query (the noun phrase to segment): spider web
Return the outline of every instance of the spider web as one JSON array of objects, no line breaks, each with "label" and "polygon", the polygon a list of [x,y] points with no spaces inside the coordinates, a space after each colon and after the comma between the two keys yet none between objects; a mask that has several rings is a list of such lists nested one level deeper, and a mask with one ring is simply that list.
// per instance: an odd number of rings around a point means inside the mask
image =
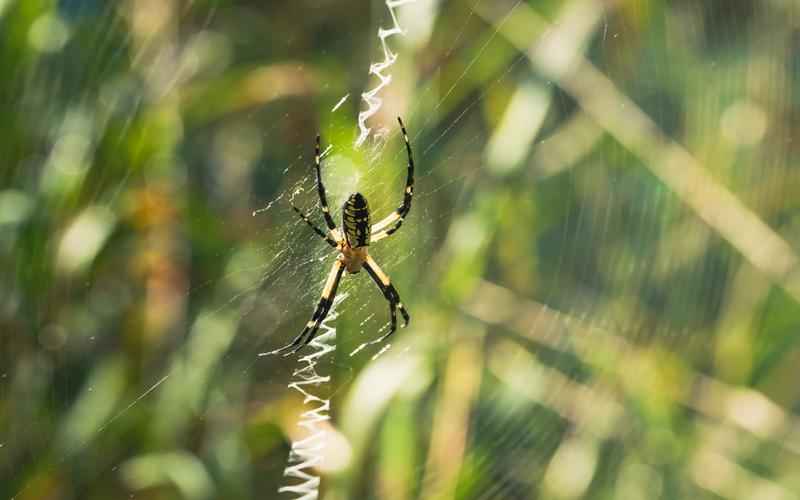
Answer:
[{"label": "spider web", "polygon": [[[174,490],[185,498],[253,498],[286,488],[285,471],[308,483],[282,490],[283,495],[315,495],[318,486],[333,498],[793,498],[800,493],[788,478],[798,450],[794,396],[786,389],[797,316],[797,247],[791,111],[799,69],[787,56],[795,48],[796,7],[777,1],[725,11],[720,3],[499,2],[418,0],[339,6],[360,24],[341,19],[331,25],[351,47],[330,46],[302,35],[332,29],[305,7],[290,6],[280,19],[295,19],[288,31],[266,34],[248,24],[277,12],[247,2],[236,8],[137,1],[120,8],[67,1],[25,24],[26,42],[37,55],[33,66],[2,49],[13,76],[0,94],[11,129],[30,131],[35,147],[18,146],[16,131],[0,144],[12,162],[0,192],[3,251],[2,326],[32,333],[4,341],[3,418],[1,494],[39,499],[54,491],[75,497]],[[388,307],[365,273],[342,278],[335,347],[311,368],[331,375],[323,395],[302,392],[294,381],[303,360],[256,356],[291,341],[312,312],[335,254],[289,208],[291,199],[322,225],[312,170],[314,136],[321,127],[325,152],[323,172],[332,210],[353,190],[365,193],[377,218],[389,213],[401,200],[406,167],[402,141],[394,125],[397,114],[406,121],[418,165],[414,206],[401,231],[372,249],[413,315],[411,325],[388,343],[351,354],[388,327]],[[326,463],[308,467],[308,441],[293,433],[309,394],[325,408]],[[382,75],[354,86],[313,60],[355,55],[352,73]],[[283,59],[262,51],[268,36],[285,42]],[[0,22],[18,19],[17,3],[0,1]],[[370,96],[367,108],[356,98],[363,90]],[[319,111],[303,110],[312,95]],[[69,45],[80,38],[92,51]]]}]

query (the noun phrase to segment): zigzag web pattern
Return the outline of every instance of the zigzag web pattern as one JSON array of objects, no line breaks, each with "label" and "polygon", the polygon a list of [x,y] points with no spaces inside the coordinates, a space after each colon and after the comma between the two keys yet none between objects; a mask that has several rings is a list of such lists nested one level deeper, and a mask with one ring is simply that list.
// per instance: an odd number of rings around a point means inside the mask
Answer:
[{"label": "zigzag web pattern", "polygon": [[386,39],[390,36],[404,33],[398,21],[395,9],[405,4],[416,2],[416,0],[387,0],[386,5],[389,10],[393,24],[390,29],[379,28],[378,33],[385,60],[370,64],[369,74],[377,76],[379,80],[379,84],[368,92],[362,93],[362,98],[369,108],[360,112],[358,116],[359,135],[355,143],[356,147],[361,147],[373,129],[366,127],[366,120],[375,114],[381,107],[383,100],[376,95],[392,81],[392,75],[383,72],[389,68],[397,61],[397,54],[391,51],[387,44]]},{"label": "zigzag web pattern", "polygon": [[[307,431],[306,437],[293,442],[284,473],[285,478],[299,479],[299,483],[283,485],[277,492],[297,495],[292,497],[299,500],[316,500],[319,495],[320,477],[314,469],[323,462],[326,442],[326,431],[319,427],[320,423],[330,420],[330,400],[314,394],[321,386],[330,382],[331,377],[320,375],[317,371],[317,365],[324,356],[335,350],[336,330],[332,323],[338,315],[336,308],[348,296],[344,294],[335,298],[330,312],[320,326],[320,333],[305,347],[315,349],[310,353],[298,359],[299,367],[293,371],[293,381],[287,386],[303,395],[303,404],[312,407],[300,415],[298,425]],[[270,353],[260,353],[259,356],[265,356]]]},{"label": "zigzag web pattern", "polygon": [[[308,344],[315,351],[300,358],[298,362],[301,366],[293,371],[293,381],[287,386],[301,393],[304,399],[304,404],[312,407],[300,415],[298,425],[307,431],[306,437],[293,442],[283,477],[299,480],[301,482],[281,486],[277,492],[291,494],[293,498],[300,500],[316,500],[319,496],[320,477],[315,470],[324,460],[324,452],[326,444],[326,431],[318,425],[330,419],[330,400],[319,396],[311,391],[330,382],[330,376],[321,376],[316,369],[317,365],[324,356],[335,350],[336,330],[332,323],[338,315],[336,309],[347,294],[335,298],[329,314],[320,326],[321,333]],[[389,10],[393,24],[390,29],[379,28],[378,33],[385,60],[370,65],[369,74],[377,76],[379,80],[378,85],[361,96],[369,107],[358,115],[359,136],[356,141],[356,147],[361,146],[369,135],[372,129],[366,126],[366,121],[378,111],[382,105],[383,100],[376,95],[392,81],[392,75],[385,72],[397,61],[397,54],[391,51],[386,41],[389,36],[404,33],[398,21],[395,9],[400,6],[417,0],[387,0],[386,5]],[[335,112],[346,100],[348,96],[344,96],[331,111]],[[379,355],[386,350],[387,346],[378,353]]]}]

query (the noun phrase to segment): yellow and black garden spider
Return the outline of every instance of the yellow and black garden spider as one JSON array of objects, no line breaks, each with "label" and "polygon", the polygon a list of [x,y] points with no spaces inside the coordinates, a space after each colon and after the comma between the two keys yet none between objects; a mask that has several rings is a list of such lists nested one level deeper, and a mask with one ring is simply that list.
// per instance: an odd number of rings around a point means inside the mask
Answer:
[{"label": "yellow and black garden spider", "polygon": [[340,278],[345,270],[350,274],[358,273],[362,266],[377,285],[389,303],[391,322],[390,331],[369,344],[380,343],[395,332],[397,324],[396,310],[399,309],[404,319],[404,327],[408,324],[410,317],[388,275],[383,272],[368,252],[369,245],[391,235],[400,228],[411,207],[414,182],[414,166],[411,148],[403,121],[398,116],[398,121],[403,134],[408,158],[407,180],[402,204],[388,216],[374,225],[370,225],[370,212],[366,198],[359,192],[349,195],[342,208],[342,229],[337,228],[328,207],[324,185],[321,178],[320,157],[320,136],[316,140],[315,165],[318,194],[324,218],[329,231],[325,233],[314,224],[305,213],[292,204],[292,208],[311,228],[331,246],[338,250],[339,254],[330,271],[319,302],[312,316],[300,334],[289,344],[272,352],[292,354],[311,342],[330,309],[336,294]]}]

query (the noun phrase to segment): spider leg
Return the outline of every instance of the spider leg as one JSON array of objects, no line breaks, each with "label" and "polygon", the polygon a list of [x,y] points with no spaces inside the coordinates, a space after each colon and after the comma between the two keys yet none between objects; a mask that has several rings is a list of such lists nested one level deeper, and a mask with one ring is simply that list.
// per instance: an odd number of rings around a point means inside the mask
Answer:
[{"label": "spider leg", "polygon": [[300,334],[289,344],[283,347],[273,351],[269,354],[277,354],[286,352],[286,356],[293,354],[313,340],[322,322],[328,314],[336,294],[339,282],[344,270],[344,266],[338,258],[333,265],[329,274],[319,302],[312,316]]},{"label": "spider leg", "polygon": [[368,343],[373,344],[382,342],[392,335],[396,331],[397,323],[397,317],[396,312],[398,308],[404,320],[403,327],[407,326],[410,316],[403,305],[396,289],[392,284],[390,278],[381,269],[371,256],[368,256],[363,266],[367,272],[382,292],[389,303],[391,323],[389,332],[377,339]]},{"label": "spider leg", "polygon": [[402,120],[398,117],[398,121],[402,131],[407,153],[408,163],[407,177],[403,201],[399,207],[384,219],[373,225],[371,229],[372,235],[371,241],[377,241],[391,235],[400,228],[404,219],[410,210],[413,196],[414,178],[414,165],[412,151],[408,136]]},{"label": "spider leg", "polygon": [[299,209],[292,203],[291,205],[295,212],[321,237],[331,246],[335,248],[338,246],[336,241],[327,234],[317,227],[309,218],[306,214]]},{"label": "spider leg", "polygon": [[330,210],[327,202],[325,190],[321,175],[320,154],[320,137],[318,134],[316,138],[315,161],[315,165],[317,184],[318,193],[323,214],[327,227],[332,231],[336,229],[336,225],[330,213]]}]

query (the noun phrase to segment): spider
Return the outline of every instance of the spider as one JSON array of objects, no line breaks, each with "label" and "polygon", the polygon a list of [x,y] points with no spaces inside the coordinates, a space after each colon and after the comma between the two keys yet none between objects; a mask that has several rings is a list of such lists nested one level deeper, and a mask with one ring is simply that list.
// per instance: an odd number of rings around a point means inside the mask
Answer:
[{"label": "spider", "polygon": [[393,334],[397,326],[396,310],[399,309],[404,321],[403,327],[407,326],[410,317],[389,277],[378,265],[368,252],[369,245],[393,234],[400,228],[411,207],[414,182],[414,167],[412,152],[407,133],[402,121],[398,116],[398,120],[404,139],[408,160],[407,177],[403,200],[400,206],[378,223],[370,225],[371,216],[367,200],[362,194],[357,192],[349,195],[342,208],[342,229],[337,227],[330,213],[321,176],[320,159],[320,135],[316,139],[315,162],[317,189],[324,218],[329,231],[326,233],[316,226],[305,213],[292,204],[292,208],[310,227],[316,233],[330,245],[338,250],[339,254],[330,271],[319,302],[312,316],[300,334],[289,344],[272,352],[277,354],[288,351],[286,355],[291,355],[312,341],[330,309],[336,294],[340,278],[345,270],[350,274],[357,274],[363,267],[389,302],[391,324],[389,332],[369,344],[380,343]]}]

